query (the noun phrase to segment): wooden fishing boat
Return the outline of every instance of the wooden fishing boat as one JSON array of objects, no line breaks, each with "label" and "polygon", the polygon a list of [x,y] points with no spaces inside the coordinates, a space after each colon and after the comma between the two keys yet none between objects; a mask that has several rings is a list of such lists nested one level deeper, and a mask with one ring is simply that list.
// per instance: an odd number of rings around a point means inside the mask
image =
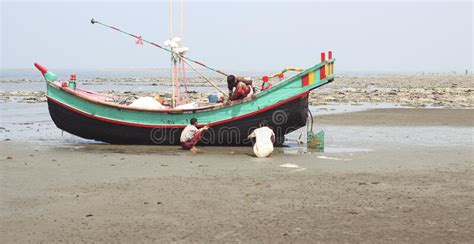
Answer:
[{"label": "wooden fishing boat", "polygon": [[[321,62],[316,65],[305,70],[288,68],[270,77],[262,77],[262,81],[267,84],[272,77],[280,77],[280,82],[272,86],[262,87],[260,91],[247,98],[229,103],[210,104],[190,109],[179,109],[181,80],[186,86],[185,65],[188,66],[222,93],[226,93],[222,89],[204,76],[190,64],[192,63],[227,77],[227,74],[186,56],[188,48],[182,46],[181,37],[171,37],[163,46],[145,39],[141,36],[133,34],[95,20],[91,19],[90,23],[99,25],[132,37],[136,39],[136,44],[142,45],[146,43],[165,51],[171,53],[172,66],[171,73],[173,92],[171,106],[165,109],[154,109],[128,106],[121,103],[112,96],[78,88],[75,82],[75,75],[68,81],[56,82],[56,75],[40,65],[34,64],[42,72],[47,84],[47,101],[51,117],[58,128],[83,138],[116,144],[148,144],[171,145],[180,144],[180,135],[184,127],[189,124],[192,118],[196,118],[201,126],[207,125],[211,128],[202,135],[201,145],[248,145],[252,143],[247,137],[260,123],[265,122],[274,129],[277,144],[282,144],[286,134],[305,126],[308,115],[308,101],[309,93],[314,89],[334,80],[334,61],[331,50],[328,54],[328,61],[325,53],[321,53]],[[283,74],[289,70],[300,72],[286,79]],[[170,27],[172,23],[170,18]]]},{"label": "wooden fishing boat", "polygon": [[80,137],[113,144],[147,144],[170,145],[179,144],[180,134],[183,128],[189,124],[191,118],[197,118],[200,126],[209,125],[210,129],[204,133],[200,145],[251,145],[247,137],[251,131],[264,121],[272,127],[276,135],[276,144],[283,144],[285,135],[306,125],[308,114],[308,98],[311,91],[334,80],[334,60],[330,51],[326,61],[325,53],[321,53],[321,62],[288,78],[284,79],[263,91],[257,92],[255,97],[233,102],[232,104],[220,103],[192,109],[140,109],[134,108],[114,102],[111,96],[81,89],[75,86],[75,81],[58,81],[44,68],[36,64],[45,77],[47,86],[47,100],[50,115],[56,126],[60,129]]}]

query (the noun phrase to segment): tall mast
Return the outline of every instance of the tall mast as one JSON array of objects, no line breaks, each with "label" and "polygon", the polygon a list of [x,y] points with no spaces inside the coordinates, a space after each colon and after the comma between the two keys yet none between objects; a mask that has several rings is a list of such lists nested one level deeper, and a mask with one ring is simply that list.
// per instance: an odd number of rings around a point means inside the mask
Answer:
[{"label": "tall mast", "polygon": [[[176,68],[178,72],[177,71],[178,76],[177,83],[178,90],[177,91],[177,98],[179,103],[181,103],[181,81],[186,82],[184,79],[185,79],[184,74],[184,65],[182,65],[182,58],[180,57],[178,57],[178,61],[177,66]],[[182,47],[184,46],[183,41],[183,12],[184,0],[181,0],[180,13],[180,39],[181,39],[180,43],[180,47]]]},{"label": "tall mast", "polygon": [[180,13],[180,35],[182,46],[184,46],[184,42],[183,29],[183,20],[184,4],[184,0],[181,0]]},{"label": "tall mast", "polygon": [[[174,54],[172,51],[171,56],[171,72],[172,92],[172,107],[176,107],[175,92],[175,67]],[[172,0],[169,0],[169,25],[170,39],[168,40],[172,41],[173,37],[173,25],[172,4]],[[170,48],[173,50],[173,47]]]}]

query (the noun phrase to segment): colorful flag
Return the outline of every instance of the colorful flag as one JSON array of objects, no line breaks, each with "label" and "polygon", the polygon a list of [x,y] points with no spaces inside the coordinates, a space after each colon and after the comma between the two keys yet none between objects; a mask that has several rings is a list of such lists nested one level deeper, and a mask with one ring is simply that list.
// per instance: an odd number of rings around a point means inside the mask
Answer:
[{"label": "colorful flag", "polygon": [[138,39],[136,42],[137,45],[143,45],[142,37],[140,35]]}]

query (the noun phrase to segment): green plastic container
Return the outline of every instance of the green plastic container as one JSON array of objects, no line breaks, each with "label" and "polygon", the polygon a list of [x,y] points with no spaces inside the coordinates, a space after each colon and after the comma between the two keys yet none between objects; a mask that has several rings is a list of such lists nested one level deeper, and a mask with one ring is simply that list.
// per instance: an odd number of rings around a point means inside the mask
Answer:
[{"label": "green plastic container", "polygon": [[71,90],[75,90],[76,88],[76,82],[72,81],[70,81],[68,82],[68,86]]},{"label": "green plastic container", "polygon": [[321,151],[325,149],[324,148],[325,142],[324,144],[325,135],[324,131],[321,131],[317,133],[315,133],[312,131],[308,131],[307,134],[307,143],[309,148],[321,150]]}]

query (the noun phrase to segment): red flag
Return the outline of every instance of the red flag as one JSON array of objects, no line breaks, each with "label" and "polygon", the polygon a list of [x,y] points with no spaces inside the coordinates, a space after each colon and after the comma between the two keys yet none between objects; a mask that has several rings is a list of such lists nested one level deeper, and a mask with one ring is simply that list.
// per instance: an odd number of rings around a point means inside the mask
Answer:
[{"label": "red flag", "polygon": [[138,39],[136,42],[137,45],[143,45],[142,37],[140,35]]}]

